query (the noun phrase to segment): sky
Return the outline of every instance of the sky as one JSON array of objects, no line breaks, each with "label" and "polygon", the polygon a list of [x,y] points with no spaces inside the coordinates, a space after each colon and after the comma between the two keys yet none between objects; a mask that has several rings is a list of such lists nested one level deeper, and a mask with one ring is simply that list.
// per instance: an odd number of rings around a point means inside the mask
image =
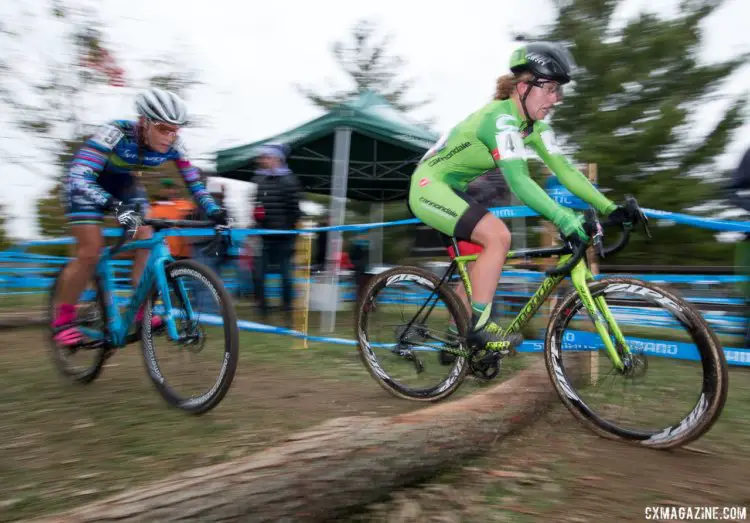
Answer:
[{"label": "sky", "polygon": [[[346,37],[359,19],[376,21],[382,31],[392,34],[392,50],[407,60],[403,72],[416,80],[414,98],[425,96],[434,99],[427,109],[414,115],[436,118],[435,130],[441,132],[487,101],[492,94],[495,78],[506,71],[508,58],[514,46],[513,37],[553,21],[550,0],[498,1],[466,1],[439,9],[435,2],[383,0],[367,3],[335,0],[312,2],[281,0],[265,2],[150,0],[103,0],[96,3],[107,29],[106,41],[128,73],[129,87],[100,87],[86,97],[80,113],[89,124],[100,123],[110,119],[134,117],[133,97],[150,71],[145,60],[166,55],[198,72],[202,84],[189,92],[189,111],[202,117],[207,126],[185,129],[184,138],[197,166],[211,166],[212,153],[218,149],[258,140],[294,127],[323,114],[295,90],[295,83],[322,89],[332,85],[343,86],[345,80],[330,52],[331,42]],[[0,198],[14,216],[9,229],[15,237],[37,237],[33,202],[49,188],[50,181],[8,161],[0,143],[0,172],[5,186]],[[750,9],[748,0],[729,0],[706,21],[702,56],[707,62],[750,51],[750,36],[745,28]],[[25,73],[32,75],[45,56],[55,56],[64,27],[36,18],[24,40],[33,44],[34,52],[23,50]],[[616,15],[623,20],[644,9],[663,14],[676,11],[676,0],[627,0]],[[750,140],[743,140],[750,126],[745,126],[721,162],[724,167],[735,165]],[[0,19],[14,16],[13,9],[43,9],[48,0],[10,1],[0,8]],[[750,87],[750,70],[741,70],[724,91],[737,94]],[[234,203],[242,208],[247,184],[233,184]],[[56,169],[39,155],[34,167],[50,176]],[[703,121],[720,114],[715,108],[723,103],[720,99],[714,107],[704,110]],[[16,138],[12,148],[16,152],[28,147]],[[6,128],[0,135],[9,144]]]}]

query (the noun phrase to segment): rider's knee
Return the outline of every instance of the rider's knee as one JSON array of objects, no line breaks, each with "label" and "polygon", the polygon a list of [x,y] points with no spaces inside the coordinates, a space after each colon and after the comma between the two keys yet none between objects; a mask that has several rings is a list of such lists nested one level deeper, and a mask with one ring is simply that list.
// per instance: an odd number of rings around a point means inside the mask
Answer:
[{"label": "rider's knee", "polygon": [[510,249],[511,241],[511,233],[510,231],[504,222],[498,219],[498,224],[495,228],[494,235],[500,245],[506,250]]},{"label": "rider's knee", "polygon": [[97,264],[103,245],[101,241],[97,239],[93,239],[84,243],[80,243],[77,248],[76,255],[77,260],[82,264],[88,266],[93,266]]},{"label": "rider's knee", "polygon": [[506,251],[510,248],[511,242],[511,235],[510,231],[504,222],[493,215],[487,214],[477,225],[473,235],[483,246],[485,250],[501,250]]}]

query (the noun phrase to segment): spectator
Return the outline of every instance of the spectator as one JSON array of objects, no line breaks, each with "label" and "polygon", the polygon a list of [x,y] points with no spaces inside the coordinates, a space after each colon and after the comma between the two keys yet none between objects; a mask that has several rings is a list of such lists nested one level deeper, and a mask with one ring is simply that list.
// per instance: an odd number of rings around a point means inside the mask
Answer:
[{"label": "spectator", "polygon": [[[212,232],[210,235],[198,237],[192,241],[193,256],[201,262],[215,271],[217,275],[221,277],[222,269],[230,264],[231,260],[226,252],[223,256],[217,256],[216,252],[211,252],[208,247],[216,244],[216,239]],[[218,205],[226,209],[224,188],[223,184],[218,187],[210,189],[210,193]],[[204,212],[197,207],[194,212],[187,218],[202,221],[207,219]]]},{"label": "spectator", "polygon": [[[301,187],[297,178],[287,166],[286,158],[289,151],[286,145],[269,144],[264,146],[258,159],[258,168],[252,181],[257,185],[253,205],[253,214],[258,228],[276,230],[294,230],[302,214],[300,209]],[[262,236],[260,262],[256,269],[258,273],[258,297],[260,310],[264,320],[268,320],[269,308],[266,293],[266,277],[272,264],[278,266],[282,287],[282,303],[287,327],[292,327],[292,272],[296,234],[275,234]]]}]

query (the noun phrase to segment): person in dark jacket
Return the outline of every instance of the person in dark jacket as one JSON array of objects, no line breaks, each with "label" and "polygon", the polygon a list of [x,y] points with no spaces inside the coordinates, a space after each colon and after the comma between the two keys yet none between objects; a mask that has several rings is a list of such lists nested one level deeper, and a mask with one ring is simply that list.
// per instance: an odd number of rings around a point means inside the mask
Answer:
[{"label": "person in dark jacket", "polygon": [[[729,202],[750,213],[750,148],[745,153],[738,167],[733,171],[732,178],[727,188]],[[750,277],[750,234],[745,234],[744,238],[736,244],[735,271],[740,276]],[[750,348],[750,282],[743,282],[740,287],[745,303],[745,316],[746,320],[744,348]]]},{"label": "person in dark jacket", "polygon": [[[256,228],[278,230],[294,230],[302,214],[300,209],[301,187],[299,181],[286,164],[286,160],[289,150],[286,145],[269,144],[264,146],[258,159],[258,169],[251,181],[257,185],[253,205],[253,213]],[[269,309],[265,289],[265,278],[272,264],[278,266],[282,287],[282,302],[287,326],[291,328],[292,316],[292,277],[294,250],[296,234],[262,235],[262,244],[257,282],[258,286],[257,293],[261,314],[267,320]]]}]

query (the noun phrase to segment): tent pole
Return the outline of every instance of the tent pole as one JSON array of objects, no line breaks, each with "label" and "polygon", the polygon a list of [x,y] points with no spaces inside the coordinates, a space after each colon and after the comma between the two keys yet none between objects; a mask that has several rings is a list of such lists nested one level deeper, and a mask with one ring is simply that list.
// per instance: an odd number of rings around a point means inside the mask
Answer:
[{"label": "tent pole", "polygon": [[[372,265],[379,265],[383,263],[383,227],[370,229],[370,256],[369,263]],[[370,221],[376,223],[384,221],[384,203],[382,199],[378,202],[372,202],[370,205]]]},{"label": "tent pole", "polygon": [[[345,127],[337,127],[335,133],[333,159],[333,166],[331,190],[330,225],[338,226],[343,224],[345,220],[346,200],[351,138],[351,128]],[[326,271],[329,293],[327,306],[321,316],[321,331],[328,333],[333,332],[336,322],[336,313],[339,293],[338,284],[338,262],[343,243],[341,231],[329,231],[326,249]]]}]

